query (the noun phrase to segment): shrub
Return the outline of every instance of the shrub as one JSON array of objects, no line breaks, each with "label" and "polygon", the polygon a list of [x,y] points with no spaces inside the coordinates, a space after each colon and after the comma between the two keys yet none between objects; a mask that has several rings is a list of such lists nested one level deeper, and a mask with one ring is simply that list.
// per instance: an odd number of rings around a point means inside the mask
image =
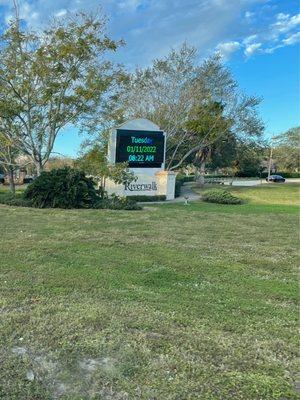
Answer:
[{"label": "shrub", "polygon": [[133,199],[124,197],[114,196],[110,198],[104,197],[105,193],[100,193],[95,190],[93,182],[90,178],[87,178],[83,172],[66,167],[67,168],[53,170],[49,172],[44,172],[31,184],[27,188],[23,193],[16,193],[16,196],[6,192],[0,192],[0,204],[4,204],[14,206],[35,207],[44,208],[88,208],[101,209],[124,210],[139,210],[143,208]]},{"label": "shrub", "polygon": [[218,178],[227,178],[233,176],[229,174],[205,174],[205,179],[208,179],[213,178],[211,179]]},{"label": "shrub", "polygon": [[33,181],[27,188],[24,193],[24,198],[31,201],[34,207],[45,208],[63,208],[67,209],[72,208],[88,208],[93,206],[98,198],[92,179],[86,177],[84,172],[66,167],[61,169],[54,169],[48,172],[42,172],[40,176]]},{"label": "shrub", "polygon": [[183,175],[179,174],[178,176],[177,174],[178,179],[179,179],[183,182],[181,183],[190,182],[194,182],[195,180],[195,175]]},{"label": "shrub", "polygon": [[143,208],[139,205],[138,205],[136,201],[131,199],[127,197],[111,196],[113,197],[100,199],[94,204],[93,208],[100,209],[125,210],[140,210]]},{"label": "shrub", "polygon": [[22,195],[14,195],[10,193],[1,194],[3,193],[0,194],[0,204],[3,204],[11,206],[30,207],[32,207],[32,201],[27,199],[24,199]]},{"label": "shrub", "polygon": [[164,195],[156,195],[152,196],[146,195],[136,195],[132,196],[128,196],[127,199],[133,200],[139,202],[151,202],[160,201],[164,201],[166,200],[166,196]]},{"label": "shrub", "polygon": [[202,200],[206,202],[216,203],[223,204],[242,204],[242,200],[241,199],[237,197],[232,195],[231,193],[226,190],[222,189],[211,189],[204,192],[203,192],[202,196]]},{"label": "shrub", "polygon": [[207,184],[219,184],[223,185],[224,184],[224,180],[221,178],[206,178],[205,176],[204,183]]}]

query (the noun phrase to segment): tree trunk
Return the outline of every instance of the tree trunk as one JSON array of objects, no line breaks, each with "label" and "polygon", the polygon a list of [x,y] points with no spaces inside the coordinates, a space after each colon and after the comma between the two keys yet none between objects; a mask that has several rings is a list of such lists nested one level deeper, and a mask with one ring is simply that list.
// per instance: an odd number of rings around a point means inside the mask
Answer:
[{"label": "tree trunk", "polygon": [[43,165],[41,161],[42,160],[36,160],[35,163],[36,170],[37,176],[41,176],[40,175],[43,170]]},{"label": "tree trunk", "polygon": [[14,195],[15,193],[15,186],[14,175],[13,168],[9,167],[8,172],[8,177],[10,190]]},{"label": "tree trunk", "polygon": [[204,179],[205,173],[205,163],[206,165],[205,161],[202,161],[200,166],[200,170],[197,176],[196,183],[197,181],[197,186],[199,187],[203,187],[204,185],[205,177]]}]

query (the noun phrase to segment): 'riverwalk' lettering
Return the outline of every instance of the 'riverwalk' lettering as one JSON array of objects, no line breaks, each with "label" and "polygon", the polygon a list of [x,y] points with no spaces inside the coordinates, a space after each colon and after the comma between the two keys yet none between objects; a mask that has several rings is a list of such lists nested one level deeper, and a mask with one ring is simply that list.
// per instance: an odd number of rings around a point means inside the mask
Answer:
[{"label": "'riverwalk' lettering", "polygon": [[125,186],[125,190],[134,191],[156,191],[157,189],[156,181],[148,184],[144,183],[139,184],[135,183],[126,183]]}]

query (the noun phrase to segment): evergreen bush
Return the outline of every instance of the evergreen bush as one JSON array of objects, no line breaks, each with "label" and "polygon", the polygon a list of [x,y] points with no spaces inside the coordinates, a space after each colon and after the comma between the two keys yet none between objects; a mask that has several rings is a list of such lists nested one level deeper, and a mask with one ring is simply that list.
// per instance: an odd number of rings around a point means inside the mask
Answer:
[{"label": "evergreen bush", "polygon": [[45,208],[62,208],[66,209],[75,208],[90,208],[95,204],[98,198],[92,179],[86,177],[84,172],[73,169],[69,167],[58,169],[54,169],[49,172],[42,172],[40,176],[35,179],[27,188],[24,193],[24,199],[31,201],[34,207]]},{"label": "evergreen bush", "polygon": [[237,197],[232,195],[231,193],[226,190],[222,189],[211,189],[204,192],[203,192],[202,196],[202,200],[206,202],[216,203],[223,204],[242,204],[242,200],[241,199]]}]

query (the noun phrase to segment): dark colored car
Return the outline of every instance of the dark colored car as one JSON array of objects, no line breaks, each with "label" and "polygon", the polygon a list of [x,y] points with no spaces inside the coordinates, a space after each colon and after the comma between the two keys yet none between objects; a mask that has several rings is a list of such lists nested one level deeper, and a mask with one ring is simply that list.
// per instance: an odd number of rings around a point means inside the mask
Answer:
[{"label": "dark colored car", "polygon": [[4,184],[5,183],[5,179],[3,174],[0,174],[0,183]]},{"label": "dark colored car", "polygon": [[266,181],[269,182],[267,181],[272,182],[283,182],[281,183],[285,182],[285,178],[281,177],[283,176],[277,175],[270,175],[269,179],[267,176]]},{"label": "dark colored car", "polygon": [[23,184],[29,184],[33,182],[34,178],[35,177],[26,175],[23,180]]}]

